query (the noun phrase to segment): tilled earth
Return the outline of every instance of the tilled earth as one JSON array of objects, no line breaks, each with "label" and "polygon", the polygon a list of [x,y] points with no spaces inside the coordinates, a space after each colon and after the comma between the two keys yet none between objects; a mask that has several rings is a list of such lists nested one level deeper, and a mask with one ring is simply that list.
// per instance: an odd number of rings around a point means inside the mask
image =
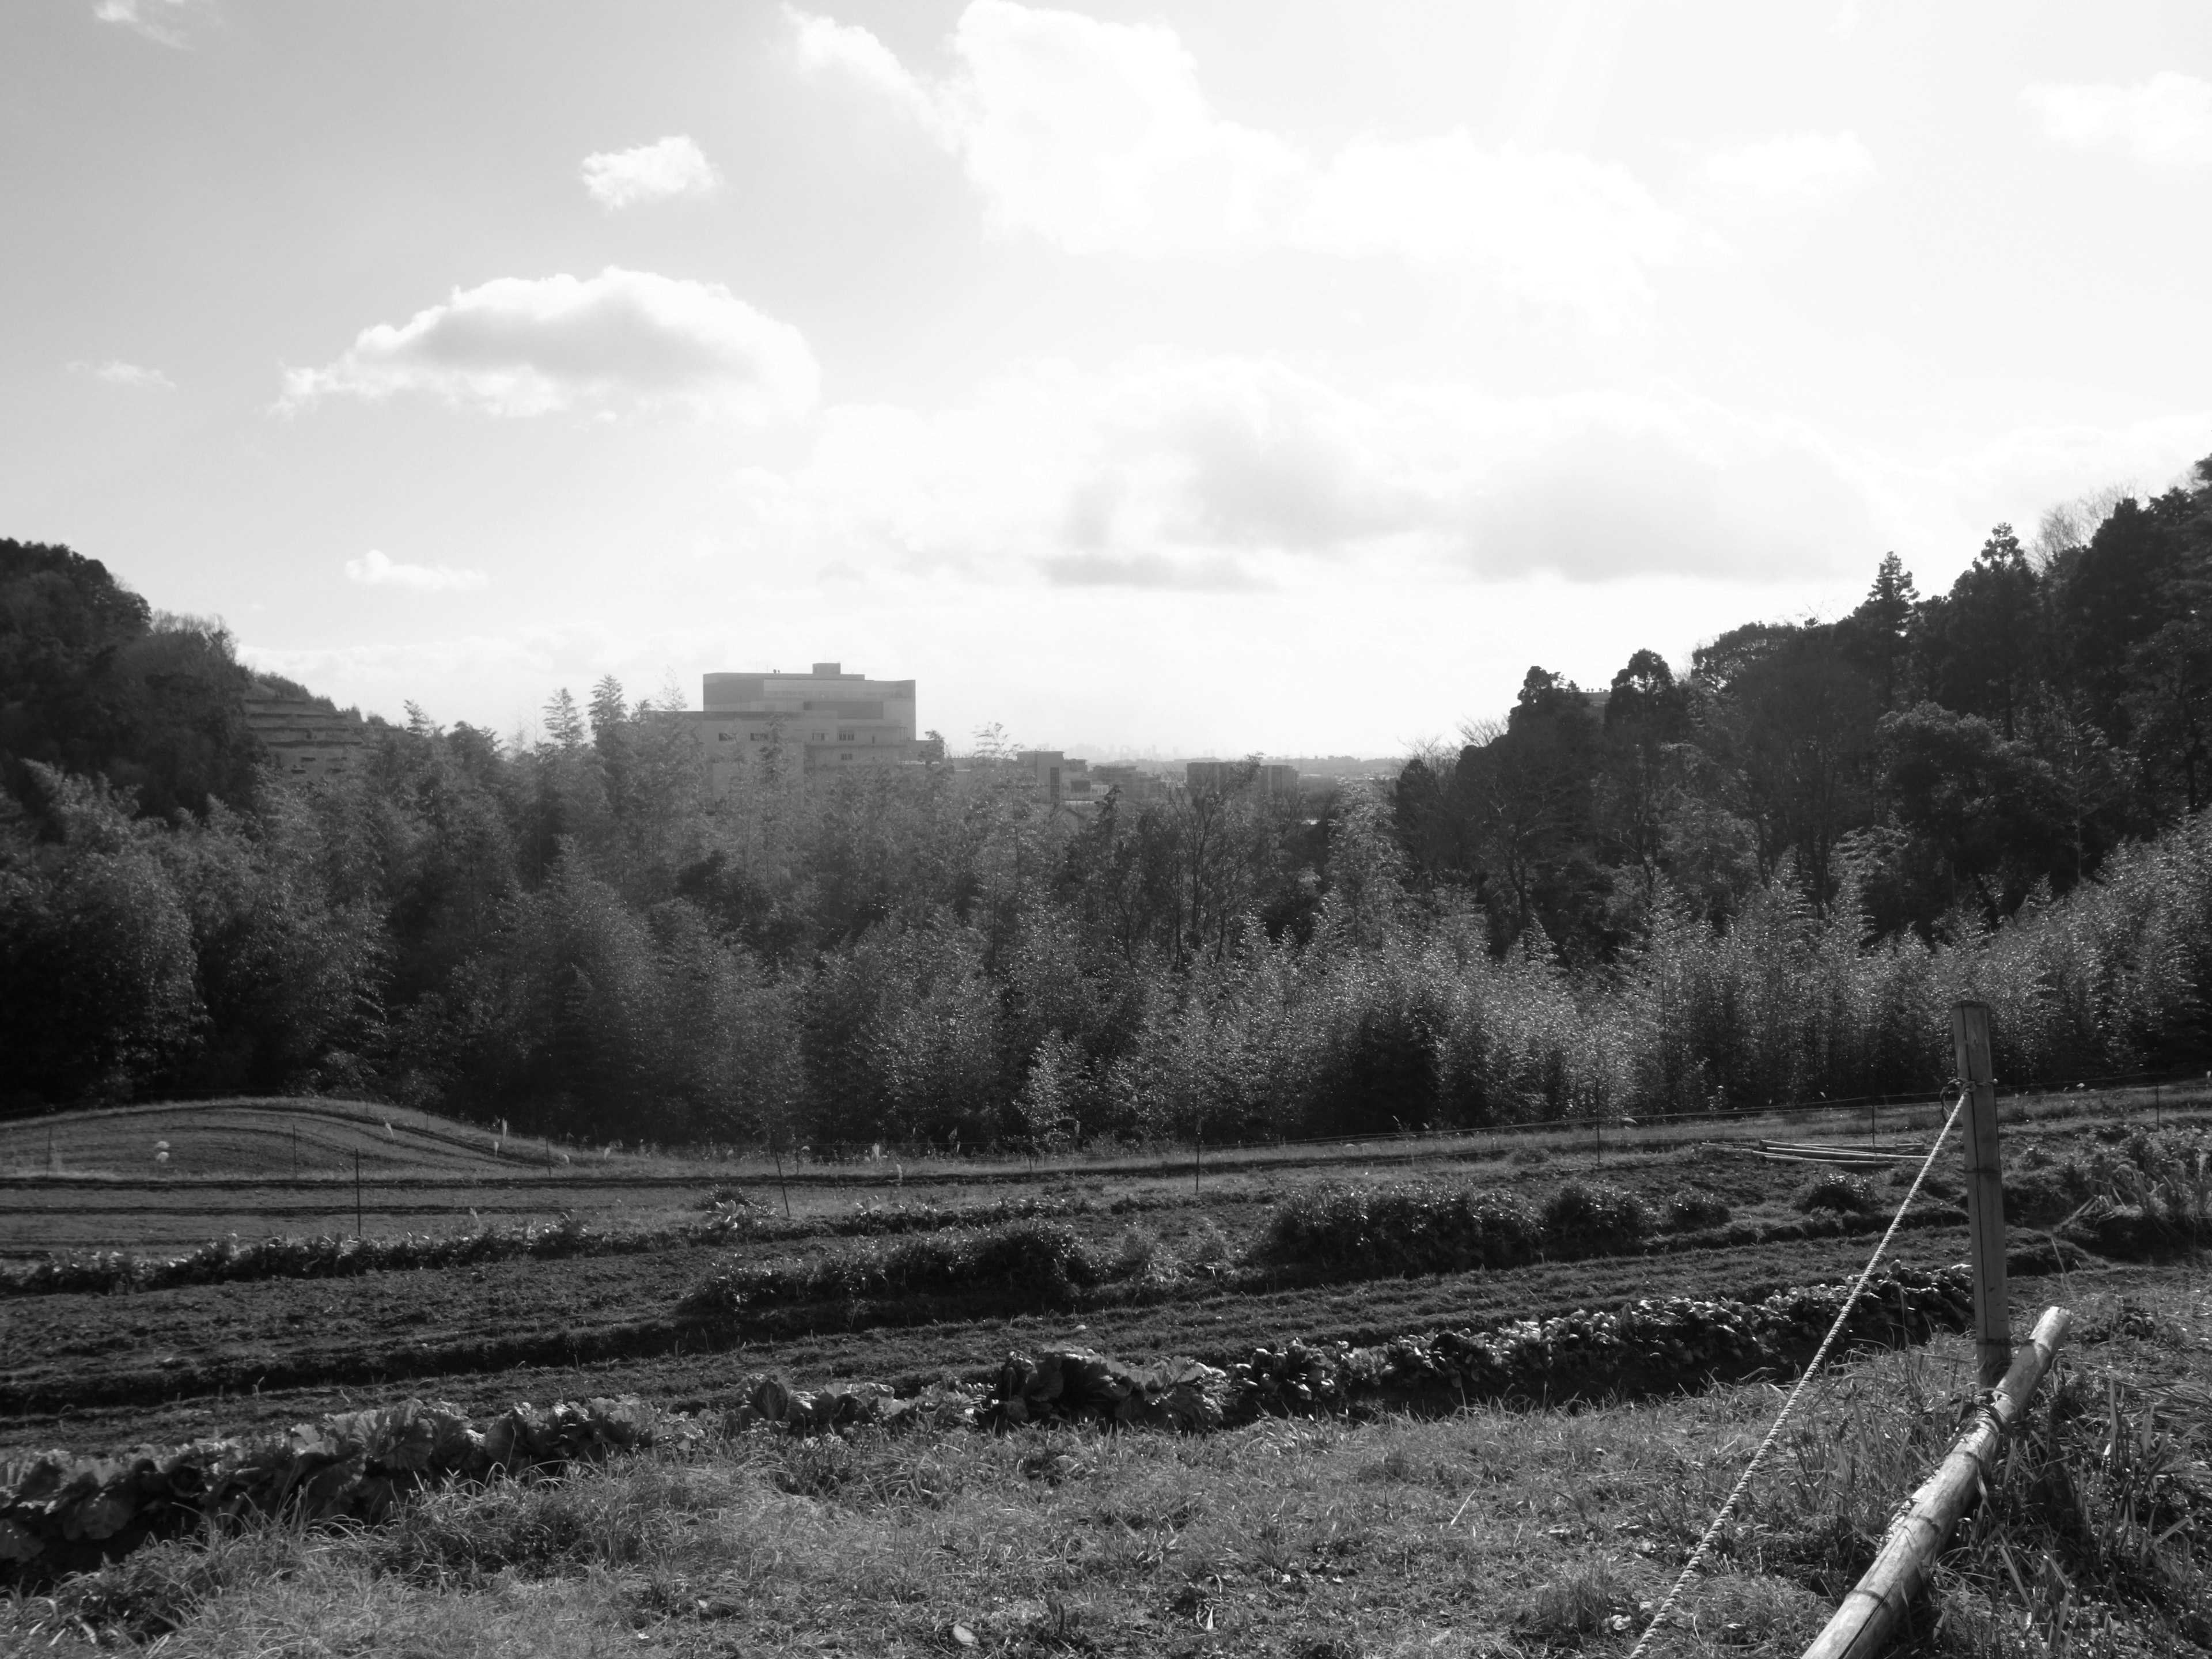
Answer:
[{"label": "tilled earth", "polygon": [[[1849,1236],[1643,1253],[1487,1272],[1408,1278],[1245,1274],[1231,1285],[1189,1274],[1109,1286],[1067,1305],[1018,1309],[985,1295],[814,1305],[736,1328],[709,1327],[678,1313],[684,1292],[731,1261],[847,1249],[852,1241],[830,1237],[306,1279],[276,1279],[112,1294],[26,1296],[0,1299],[0,1449],[63,1445],[89,1452],[289,1423],[330,1410],[413,1394],[484,1412],[515,1402],[627,1392],[691,1408],[736,1403],[750,1376],[773,1370],[800,1387],[845,1377],[905,1383],[989,1371],[1011,1350],[1053,1343],[1086,1345],[1130,1359],[1182,1353],[1219,1364],[1287,1340],[1374,1342],[1404,1334],[1686,1294],[1755,1297],[1790,1285],[1843,1279],[1863,1265],[1883,1217],[1872,1216]],[[1266,1221],[1280,1186],[1232,1182],[1188,1203],[1148,1189],[1138,1208],[1112,1211],[1113,1188],[1053,1189],[1096,1206],[1068,1222],[1096,1252],[1150,1251],[1161,1261],[1192,1261],[1204,1243],[1240,1253]],[[1806,1170],[1740,1158],[1674,1152],[1609,1162],[1601,1175],[1660,1200],[1691,1185],[1727,1200],[1740,1224],[1802,1224],[1787,1197]],[[1897,1238],[1893,1258],[1930,1267],[1964,1259],[1965,1228],[1938,1206]],[[1565,1161],[1473,1174],[1539,1202],[1564,1179],[1601,1172]],[[2041,1236],[2021,1232],[2014,1249],[2033,1250]]]}]

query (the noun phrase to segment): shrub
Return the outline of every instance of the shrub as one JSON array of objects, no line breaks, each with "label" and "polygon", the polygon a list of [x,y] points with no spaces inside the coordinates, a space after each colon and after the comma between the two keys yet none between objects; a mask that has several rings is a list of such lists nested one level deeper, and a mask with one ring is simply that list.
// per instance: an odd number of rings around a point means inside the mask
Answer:
[{"label": "shrub", "polygon": [[1124,1230],[1115,1246],[1114,1265],[1117,1277],[1140,1277],[1152,1267],[1158,1248],[1158,1239],[1151,1231],[1132,1225]]},{"label": "shrub", "polygon": [[1201,1217],[1185,1236],[1182,1253],[1186,1261],[1196,1267],[1212,1267],[1228,1261],[1234,1254],[1231,1241],[1218,1222],[1210,1217]]},{"label": "shrub", "polygon": [[2047,1227],[2078,1210],[2098,1190],[2086,1167],[2077,1160],[2069,1158],[2056,1162],[2046,1161],[2035,1167],[2006,1171],[2003,1185],[2006,1220],[2012,1224]]},{"label": "shrub", "polygon": [[1869,1181],[1838,1170],[1831,1170],[1811,1176],[1797,1190],[1791,1201],[1799,1211],[1808,1213],[1820,1210],[1861,1214],[1875,1209],[1878,1200]]},{"label": "shrub", "polygon": [[696,1285],[678,1304],[679,1312],[696,1318],[736,1318],[745,1308],[956,1293],[988,1294],[1019,1303],[1053,1302],[1106,1277],[1073,1231],[1063,1225],[1030,1221],[967,1231],[922,1234],[885,1245],[871,1243],[806,1257],[789,1257],[739,1266]]},{"label": "shrub", "polygon": [[1654,1217],[1648,1203],[1639,1195],[1607,1183],[1577,1182],[1564,1184],[1545,1204],[1542,1218],[1546,1239],[1553,1254],[1564,1256],[1606,1255],[1633,1249],[1653,1228]]},{"label": "shrub", "polygon": [[1668,1231],[1690,1231],[1727,1224],[1733,1214],[1729,1206],[1716,1195],[1690,1188],[1678,1192],[1668,1200],[1664,1212],[1664,1223]]},{"label": "shrub", "polygon": [[1425,1182],[1402,1182],[1366,1188],[1330,1184],[1309,1188],[1279,1202],[1252,1249],[1254,1260],[1276,1265],[1300,1265],[1336,1270],[1352,1267],[1408,1274],[1518,1266],[1540,1255],[1543,1234],[1537,1218],[1520,1198],[1495,1189],[1448,1188]]}]

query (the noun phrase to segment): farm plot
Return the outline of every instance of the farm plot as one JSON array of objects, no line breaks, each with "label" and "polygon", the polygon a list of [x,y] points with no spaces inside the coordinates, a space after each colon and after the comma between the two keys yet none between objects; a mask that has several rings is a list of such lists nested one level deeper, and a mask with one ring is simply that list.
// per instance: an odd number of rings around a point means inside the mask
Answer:
[{"label": "farm plot", "polygon": [[[987,1372],[1012,1348],[1071,1342],[1135,1358],[1176,1353],[1212,1359],[1290,1340],[1363,1341],[1673,1294],[1746,1296],[1844,1276],[1860,1264],[1897,1191],[1885,1181],[1849,1198],[1863,1211],[1803,1210],[1804,1169],[1688,1147],[1606,1160],[1564,1155],[1501,1163],[1461,1176],[1498,1188],[1498,1203],[1548,1218],[1571,1189],[1632,1201],[1650,1221],[1592,1252],[1553,1247],[1480,1271],[1450,1271],[1375,1240],[1345,1260],[1269,1261],[1261,1243],[1281,1233],[1285,1215],[1381,1214],[1405,1192],[1402,1167],[1249,1175],[1189,1196],[1151,1182],[1054,1179],[1035,1189],[1060,1206],[1073,1246],[1112,1267],[1106,1279],[1042,1295],[1009,1296],[988,1285],[917,1294],[838,1293],[763,1311],[739,1300],[721,1317],[700,1313],[700,1286],[735,1272],[840,1285],[839,1254],[882,1246],[838,1236],[870,1212],[851,1201],[805,1216],[764,1215],[753,1238],[565,1261],[524,1260],[341,1279],[274,1279],[122,1293],[18,1297],[0,1304],[0,1440],[11,1446],[61,1443],[92,1449],[298,1419],[346,1403],[411,1392],[491,1410],[514,1400],[633,1392],[664,1404],[730,1403],[744,1375],[774,1370],[802,1386],[847,1376],[907,1383]],[[1901,1262],[1933,1268],[1961,1259],[1965,1233],[1940,1193],[1894,1251]],[[2014,1249],[2049,1261],[2048,1237],[2023,1230]],[[2020,1161],[2061,1171],[2073,1167],[2022,1143]],[[2065,1183],[2046,1181],[2053,1203],[2078,1202]]]}]

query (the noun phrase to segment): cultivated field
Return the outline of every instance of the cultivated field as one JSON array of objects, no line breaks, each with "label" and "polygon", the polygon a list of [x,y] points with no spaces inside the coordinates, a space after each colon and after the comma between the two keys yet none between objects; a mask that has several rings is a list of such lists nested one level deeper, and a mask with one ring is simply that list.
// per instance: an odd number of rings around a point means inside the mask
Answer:
[{"label": "cultivated field", "polygon": [[[357,1150],[368,1231],[453,1234],[572,1212],[598,1231],[571,1251],[405,1269],[0,1298],[0,1444],[98,1449],[280,1423],[403,1390],[490,1409],[514,1401],[624,1393],[692,1407],[734,1404],[751,1375],[775,1370],[800,1387],[845,1377],[901,1382],[984,1374],[1015,1346],[1076,1343],[1135,1359],[1181,1353],[1218,1364],[1266,1342],[1364,1341],[1676,1294],[1747,1297],[1847,1275],[1863,1259],[1898,1194],[1880,1179],[1862,1210],[1805,1209],[1796,1199],[1809,1170],[1753,1156],[1741,1125],[1611,1127],[1602,1146],[1589,1131],[1211,1154],[1194,1170],[1190,1151],[1067,1163],[1031,1172],[1023,1163],[800,1166],[780,1182],[771,1169],[554,1149],[554,1175],[467,1126],[321,1103],[220,1103],[54,1119],[62,1176],[20,1173],[27,1145],[44,1153],[46,1124],[14,1125],[0,1144],[20,1172],[7,1181],[10,1248],[129,1247],[154,1258],[216,1234],[350,1232]],[[1552,1247],[1487,1270],[1410,1273],[1387,1254],[1318,1262],[1267,1257],[1256,1248],[1280,1210],[1328,1184],[1381,1188],[1411,1181],[1492,1188],[1540,1211],[1567,1187],[1597,1183],[1638,1197],[1655,1218],[1686,1194],[1726,1215],[1584,1247]],[[957,1243],[1015,1214],[1042,1220],[1100,1268],[1098,1282],[1024,1288],[979,1282],[787,1295],[732,1317],[705,1317],[685,1298],[717,1273],[820,1274],[821,1266],[925,1235]],[[2009,1104],[2012,1156],[2075,1143],[2091,1103],[2072,1098]],[[1960,1206],[1930,1195],[1893,1253],[1905,1263],[1942,1266],[1965,1255]],[[170,1141],[175,1175],[130,1175],[115,1166],[156,1138]],[[1890,1111],[1883,1145],[1923,1145],[1932,1108]],[[326,1169],[343,1158],[346,1176],[283,1174],[295,1132]],[[2025,1227],[2013,1239],[2023,1269],[2054,1260],[2049,1237]],[[2107,1103],[2091,1120],[2116,1134],[2131,1103]],[[1792,1139],[1846,1127],[1833,1116],[1796,1125]],[[2203,1108],[2160,1098],[2164,1121]]]},{"label": "cultivated field", "polygon": [[[1676,1296],[1741,1299],[1852,1275],[1901,1196],[1911,1164],[1870,1162],[1835,1187],[1831,1170],[1760,1156],[1758,1139],[1869,1140],[1863,1116],[1582,1129],[1418,1141],[990,1163],[689,1164],[631,1152],[500,1146],[479,1129],[341,1103],[269,1101],[72,1115],[0,1138],[15,1265],[1,1270],[0,1452],[113,1452],[213,1435],[278,1431],[337,1409],[439,1398],[483,1420],[514,1403],[628,1395],[712,1425],[754,1399],[763,1374],[793,1385],[988,1383],[1009,1352],[1091,1348],[1136,1363],[1174,1354],[1228,1368],[1295,1341],[1358,1346]],[[369,1531],[325,1538],[278,1528],[216,1547],[174,1543],[0,1608],[0,1639],[171,1638],[170,1652],[307,1650],[307,1632],[357,1616],[428,1653],[863,1651],[1412,1653],[1616,1652],[1727,1485],[1777,1396],[1763,1384],[1698,1391],[1687,1371],[1646,1400],[1485,1403],[1451,1419],[1267,1423],[1199,1438],[1028,1429],[1001,1441],[960,1429],[716,1439],[534,1486],[427,1497]],[[2169,1228],[2146,1265],[2141,1229],[2051,1231],[2094,1181],[2124,1188],[2148,1147],[2201,1146],[2204,1100],[2156,1097],[2006,1103],[2015,1308],[2062,1300],[2088,1310],[2078,1375],[2126,1350],[2101,1410],[2168,1449],[2149,1498],[2177,1572],[2212,1554],[2212,1475],[2191,1522],[2187,1474],[2212,1449],[2212,1310]],[[1734,1535],[1681,1652],[1793,1652],[1867,1557],[1887,1514],[1956,1420],[1963,1346],[1946,1337],[1923,1352],[1846,1365]],[[1991,1652],[2001,1558],[1986,1540],[1948,1570],[1943,1651]],[[1898,1237],[1893,1259],[1929,1269],[1966,1255],[1952,1152]],[[2190,1596],[2138,1577],[2105,1653],[2184,1651]],[[167,1265],[210,1233],[351,1232],[356,1152],[366,1242],[208,1250]],[[1893,1155],[1924,1144],[1935,1108],[1892,1109],[1872,1126]],[[153,1139],[170,1141],[168,1166],[131,1167]],[[68,1253],[85,1243],[137,1252],[131,1261]],[[63,1250],[40,1279],[28,1247]]]}]

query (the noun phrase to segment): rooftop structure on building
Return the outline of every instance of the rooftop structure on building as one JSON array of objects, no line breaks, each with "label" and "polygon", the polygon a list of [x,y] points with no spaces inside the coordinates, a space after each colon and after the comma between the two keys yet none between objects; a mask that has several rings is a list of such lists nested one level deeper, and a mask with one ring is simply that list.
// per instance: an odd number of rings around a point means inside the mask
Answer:
[{"label": "rooftop structure on building", "polygon": [[915,680],[875,681],[833,662],[817,662],[805,672],[709,672],[702,677],[702,708],[684,714],[702,744],[716,793],[771,779],[801,783],[909,763],[921,757],[916,736]]}]

